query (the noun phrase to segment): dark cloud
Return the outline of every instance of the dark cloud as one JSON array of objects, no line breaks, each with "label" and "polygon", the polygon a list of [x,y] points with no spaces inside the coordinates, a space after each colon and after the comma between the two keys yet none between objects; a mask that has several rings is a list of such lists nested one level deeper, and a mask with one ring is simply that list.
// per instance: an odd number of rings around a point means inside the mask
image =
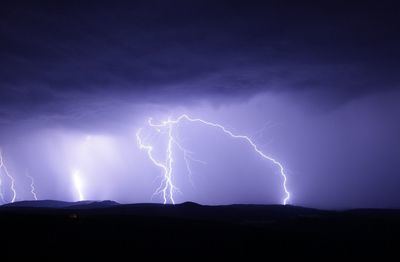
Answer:
[{"label": "dark cloud", "polygon": [[182,102],[188,99],[207,97],[244,97],[267,90],[282,91],[315,90],[328,93],[332,100],[347,100],[370,92],[398,88],[400,78],[398,74],[400,57],[399,16],[399,6],[394,2],[382,2],[364,1],[360,3],[337,2],[333,3],[285,1],[251,2],[229,1],[120,1],[56,1],[12,1],[2,5],[0,16],[0,82],[1,86],[0,99],[3,108],[43,108],[44,104],[75,101],[81,96],[94,95],[137,98],[158,102],[178,99]]}]

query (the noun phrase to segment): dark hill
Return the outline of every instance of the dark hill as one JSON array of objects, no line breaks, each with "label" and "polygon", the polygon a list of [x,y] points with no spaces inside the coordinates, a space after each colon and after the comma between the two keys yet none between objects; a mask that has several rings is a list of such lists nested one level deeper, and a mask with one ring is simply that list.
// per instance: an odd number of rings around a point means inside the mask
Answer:
[{"label": "dark hill", "polygon": [[174,205],[146,204],[121,204],[111,201],[88,201],[72,203],[59,201],[46,200],[44,201],[27,201],[4,205],[0,207],[1,244],[3,257],[34,257],[58,260],[77,260],[75,258],[104,259],[108,256],[113,260],[144,256],[149,259],[154,257],[163,259],[167,255],[175,258],[226,257],[231,256],[237,259],[268,258],[272,260],[284,258],[295,259],[309,257],[321,259],[330,258],[369,257],[376,256],[380,258],[391,255],[399,246],[400,224],[400,210],[385,210],[365,209],[342,211],[328,211],[292,206],[270,205],[243,205],[205,206],[190,202]]}]

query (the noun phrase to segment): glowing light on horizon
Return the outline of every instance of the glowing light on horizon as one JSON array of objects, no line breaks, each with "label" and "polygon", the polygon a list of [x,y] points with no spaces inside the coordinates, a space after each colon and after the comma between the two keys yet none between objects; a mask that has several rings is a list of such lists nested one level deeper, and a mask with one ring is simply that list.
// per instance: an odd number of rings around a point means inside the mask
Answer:
[{"label": "glowing light on horizon", "polygon": [[259,156],[271,162],[278,167],[279,173],[282,178],[282,186],[285,193],[285,196],[282,202],[285,206],[290,198],[290,193],[287,188],[287,177],[283,165],[278,161],[262,152],[258,147],[248,136],[235,134],[219,124],[211,122],[198,118],[192,118],[185,113],[174,120],[168,119],[157,124],[153,122],[152,118],[148,118],[148,125],[160,133],[162,129],[166,129],[168,140],[166,152],[166,161],[158,161],[153,154],[154,146],[144,143],[141,137],[142,129],[139,129],[136,133],[136,137],[139,148],[146,151],[149,158],[154,165],[162,169],[163,174],[161,183],[154,193],[155,194],[162,194],[164,205],[169,201],[175,205],[174,192],[180,190],[173,184],[173,164],[174,160],[173,155],[173,145],[175,145],[184,153],[184,157],[188,170],[189,174],[191,174],[191,170],[188,164],[188,150],[184,149],[178,142],[174,135],[173,130],[174,126],[179,124],[183,120],[198,123],[218,129],[232,138],[242,140],[248,143]]}]

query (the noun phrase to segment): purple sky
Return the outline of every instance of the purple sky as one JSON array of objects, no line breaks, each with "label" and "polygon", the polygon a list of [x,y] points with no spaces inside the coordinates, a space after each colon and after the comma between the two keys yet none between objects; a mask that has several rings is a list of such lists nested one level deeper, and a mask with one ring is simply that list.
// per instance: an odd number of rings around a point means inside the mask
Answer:
[{"label": "purple sky", "polygon": [[[250,136],[262,151],[280,161],[287,169],[288,187],[292,195],[290,204],[327,208],[371,207],[400,207],[400,63],[400,6],[393,1],[364,1],[360,3],[337,2],[329,4],[310,1],[271,1],[262,3],[253,1],[107,1],[86,2],[73,1],[10,1],[4,3],[0,12],[0,144],[8,169],[16,177],[17,200],[30,199],[28,173],[35,178],[38,196],[42,199],[76,200],[78,196],[71,177],[74,170],[80,169],[85,199],[111,199],[122,202],[162,202],[161,196],[150,197],[159,184],[160,169],[153,166],[144,151],[140,151],[135,140],[136,129],[146,126],[148,116],[160,121],[184,113],[224,125],[233,132]],[[176,194],[177,202],[192,201],[208,204],[253,203],[280,203],[284,195],[281,178],[273,165],[257,156],[246,143],[232,139],[215,129],[191,123],[183,123],[177,130],[183,145],[208,164],[192,163],[192,185],[186,173],[182,155],[176,150],[174,179],[181,192]],[[165,137],[153,135],[146,141],[153,143],[160,158],[165,150]],[[3,194],[10,200],[9,182],[1,172]]]}]

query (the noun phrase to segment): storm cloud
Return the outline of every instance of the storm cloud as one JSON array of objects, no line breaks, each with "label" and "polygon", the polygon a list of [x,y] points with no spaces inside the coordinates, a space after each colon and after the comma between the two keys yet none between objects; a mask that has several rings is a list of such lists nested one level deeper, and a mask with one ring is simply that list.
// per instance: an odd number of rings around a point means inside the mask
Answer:
[{"label": "storm cloud", "polygon": [[[5,1],[0,9],[0,144],[9,156],[16,172],[23,173],[24,168],[17,166],[29,166],[43,186],[43,192],[49,198],[69,198],[69,192],[52,189],[50,181],[57,183],[61,189],[68,180],[64,173],[54,175],[62,158],[55,160],[54,154],[74,155],[71,145],[90,134],[99,135],[100,143],[112,144],[113,159],[105,173],[85,163],[104,176],[98,186],[104,194],[92,196],[113,198],[123,201],[146,201],[153,185],[141,176],[124,180],[131,174],[158,173],[147,165],[145,156],[132,151],[135,146],[134,131],[145,123],[148,116],[159,118],[188,113],[226,124],[236,131],[251,135],[271,154],[283,160],[289,169],[289,185],[293,191],[294,203],[326,207],[398,206],[399,166],[400,64],[400,7],[395,1],[330,2],[308,1],[168,1]],[[229,157],[206,170],[197,165],[199,173],[205,173],[219,185],[230,177],[235,177],[233,187],[218,191],[204,181],[198,181],[199,192],[208,192],[209,197],[187,190],[182,200],[193,199],[205,203],[255,202],[276,202],[281,193],[275,186],[261,192],[256,179],[249,183],[242,175],[247,172],[255,177],[264,172],[264,167],[238,145],[232,158],[257,167],[244,171],[238,166],[227,167]],[[218,150],[207,156],[207,149],[197,148],[203,158],[222,156]],[[114,183],[109,181],[106,173],[116,172]],[[247,181],[249,187],[242,189],[236,186]],[[44,157],[39,159],[36,153],[40,149]],[[262,182],[278,185],[279,180]],[[201,139],[188,130],[189,137]],[[228,149],[230,141],[220,140]],[[110,190],[123,184],[123,190]]]},{"label": "storm cloud", "polygon": [[398,8],[392,3],[378,3],[366,1],[361,4],[344,2],[331,3],[270,1],[270,2],[208,1],[142,1],[113,3],[106,1],[56,1],[41,1],[33,3],[29,1],[13,1],[3,4],[0,17],[1,97],[2,108],[27,106],[37,108],[55,101],[68,102],[76,100],[76,96],[102,96],[111,93],[115,96],[143,99],[159,103],[165,100],[179,103],[216,95],[223,97],[246,97],[269,90],[294,92],[311,89],[321,93],[329,93],[330,99],[339,102],[373,92],[398,88],[399,35]]}]

